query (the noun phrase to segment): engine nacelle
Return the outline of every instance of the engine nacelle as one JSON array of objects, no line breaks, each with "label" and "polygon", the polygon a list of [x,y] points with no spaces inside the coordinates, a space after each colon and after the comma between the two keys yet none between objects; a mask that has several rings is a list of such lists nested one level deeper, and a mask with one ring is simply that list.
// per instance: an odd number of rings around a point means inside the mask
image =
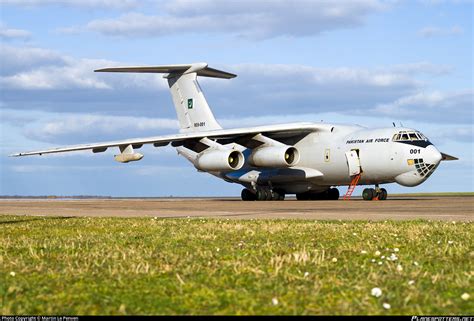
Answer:
[{"label": "engine nacelle", "polygon": [[133,161],[137,161],[141,160],[144,156],[143,154],[137,153],[122,153],[118,155],[115,155],[114,159],[118,162],[123,163],[127,163]]},{"label": "engine nacelle", "polygon": [[295,147],[283,146],[271,146],[267,147],[262,147],[257,149],[253,151],[249,158],[250,164],[261,167],[286,167],[295,166],[299,161],[300,156],[299,152]]},{"label": "engine nacelle", "polygon": [[206,152],[204,152],[196,158],[195,164],[196,168],[205,171],[217,171],[238,170],[243,166],[244,162],[244,156],[240,151],[234,150],[213,150]]}]

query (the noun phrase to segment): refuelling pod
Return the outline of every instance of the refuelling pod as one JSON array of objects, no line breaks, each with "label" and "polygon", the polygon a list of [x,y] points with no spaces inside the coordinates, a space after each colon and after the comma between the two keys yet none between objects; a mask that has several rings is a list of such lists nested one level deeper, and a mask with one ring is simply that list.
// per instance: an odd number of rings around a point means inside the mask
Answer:
[{"label": "refuelling pod", "polygon": [[141,160],[144,156],[144,155],[139,153],[135,153],[132,145],[127,145],[123,146],[119,146],[119,148],[121,152],[119,155],[115,155],[114,158],[117,162],[124,163],[132,162],[133,161],[137,161]]},{"label": "refuelling pod", "polygon": [[299,162],[300,156],[299,151],[295,147],[285,146],[271,146],[267,147],[262,147],[254,150],[249,157],[249,163],[255,166],[262,167],[288,167],[295,166]]},{"label": "refuelling pod", "polygon": [[195,162],[195,167],[200,170],[207,171],[221,171],[238,170],[243,166],[244,162],[244,158],[243,154],[239,151],[235,150],[212,150],[210,151],[204,152],[198,156]]}]

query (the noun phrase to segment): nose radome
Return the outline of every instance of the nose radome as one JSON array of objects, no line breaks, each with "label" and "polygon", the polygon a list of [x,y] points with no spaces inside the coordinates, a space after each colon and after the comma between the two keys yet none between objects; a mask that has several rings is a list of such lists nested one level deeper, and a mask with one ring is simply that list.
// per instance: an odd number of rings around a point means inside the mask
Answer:
[{"label": "nose radome", "polygon": [[438,149],[432,145],[431,145],[427,147],[426,146],[425,157],[424,155],[425,161],[424,159],[425,163],[438,165],[442,158],[442,156]]}]

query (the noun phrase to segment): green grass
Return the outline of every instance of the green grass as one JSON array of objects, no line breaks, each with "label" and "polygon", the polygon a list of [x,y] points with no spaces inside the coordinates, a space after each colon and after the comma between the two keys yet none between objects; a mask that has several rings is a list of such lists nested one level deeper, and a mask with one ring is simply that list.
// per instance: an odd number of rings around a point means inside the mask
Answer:
[{"label": "green grass", "polygon": [[[473,223],[412,221],[398,222],[357,222],[290,220],[163,219],[141,218],[51,218],[20,216],[0,216],[0,280],[1,314],[270,314],[474,314],[472,277],[474,273]],[[370,295],[373,287],[382,289],[382,296],[377,298]],[[394,261],[386,259],[393,253],[399,258]],[[466,292],[472,297],[464,300],[460,297]],[[383,303],[390,303],[391,309],[383,309]]]}]

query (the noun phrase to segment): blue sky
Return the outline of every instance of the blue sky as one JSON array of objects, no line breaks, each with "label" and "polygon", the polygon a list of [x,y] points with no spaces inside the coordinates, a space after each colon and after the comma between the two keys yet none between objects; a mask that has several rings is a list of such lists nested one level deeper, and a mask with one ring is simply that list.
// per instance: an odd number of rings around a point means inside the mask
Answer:
[{"label": "blue sky", "polygon": [[392,184],[386,187],[391,192],[440,191],[474,191],[473,142],[473,2],[440,0],[400,1],[357,0],[349,1],[257,1],[174,0],[162,1],[114,0],[0,0],[1,13],[0,22],[0,195],[74,195],[151,196],[205,196],[238,195],[241,188],[197,171],[170,147],[158,149],[147,146],[140,151],[146,155],[140,163],[120,164],[113,160],[114,150],[102,154],[76,153],[38,157],[8,158],[9,153],[65,145],[177,132],[177,123],[165,80],[157,75],[93,74],[93,69],[117,65],[156,65],[206,61],[212,67],[235,73],[239,76],[232,80],[202,79],[201,85],[216,116],[225,128],[298,121],[355,123],[371,127],[391,126],[392,122],[419,129],[432,140],[440,150],[459,157],[460,161],[443,163],[427,182],[415,188],[407,188]]}]

